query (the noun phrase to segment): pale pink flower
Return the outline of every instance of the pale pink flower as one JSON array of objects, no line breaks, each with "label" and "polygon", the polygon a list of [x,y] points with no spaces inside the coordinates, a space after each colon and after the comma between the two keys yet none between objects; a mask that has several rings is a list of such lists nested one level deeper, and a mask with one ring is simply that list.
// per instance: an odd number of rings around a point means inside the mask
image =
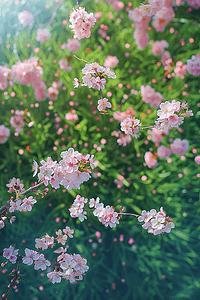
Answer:
[{"label": "pale pink flower", "polygon": [[69,40],[68,38],[68,43],[66,45],[66,49],[67,47],[68,51],[73,52],[79,51],[78,50],[81,45],[76,39],[72,38],[70,38]]},{"label": "pale pink flower", "polygon": [[6,127],[4,125],[0,125],[0,144],[2,144],[6,142],[8,136],[9,137],[10,135],[10,130]]},{"label": "pale pink flower", "polygon": [[182,61],[178,61],[176,64],[176,68],[175,66],[174,73],[177,75],[175,76],[182,78],[180,79],[184,79],[184,76],[187,72],[187,66],[183,64],[183,63]]},{"label": "pale pink flower", "polygon": [[187,150],[188,150],[189,146],[189,144],[187,140],[186,139],[182,140],[180,138],[176,138],[170,146],[171,151],[176,154],[180,155],[184,155]]},{"label": "pale pink flower", "polygon": [[39,28],[38,30],[37,28],[36,40],[43,43],[44,42],[50,39],[51,37],[51,33],[48,29],[44,28],[44,29]]},{"label": "pale pink flower", "polygon": [[156,56],[163,55],[164,53],[164,48],[167,48],[168,47],[168,43],[164,40],[160,41],[156,41],[156,42],[152,44],[152,52],[154,56]]},{"label": "pale pink flower", "polygon": [[47,246],[45,238],[36,238],[35,241],[36,245],[35,243],[35,247],[36,249],[41,248],[43,251],[47,249],[48,248],[48,244]]},{"label": "pale pink flower", "polygon": [[146,152],[144,156],[144,159],[146,163],[149,168],[154,169],[158,165],[156,157],[150,152]]},{"label": "pale pink flower", "polygon": [[34,268],[36,269],[34,270],[40,270],[38,269],[45,270],[48,266],[52,266],[51,265],[50,261],[46,260],[43,254],[40,254],[39,258],[36,260]]},{"label": "pale pink flower", "polygon": [[200,165],[200,155],[199,155],[194,158],[196,159],[194,159],[197,164]]},{"label": "pale pink flower", "polygon": [[143,49],[147,46],[149,41],[149,37],[146,31],[142,28],[143,29],[138,28],[138,29],[136,28],[134,32],[134,35],[133,36],[138,47],[138,49]]},{"label": "pale pink flower", "polygon": [[113,136],[118,137],[120,138],[116,140],[118,141],[116,142],[120,145],[123,145],[124,148],[128,143],[132,142],[131,141],[131,137],[130,135],[126,135],[122,133],[119,131],[113,131],[112,134]]},{"label": "pale pink flower", "polygon": [[168,148],[163,145],[159,147],[158,146],[157,152],[157,156],[161,158],[165,158],[170,156],[171,152],[169,148]]},{"label": "pale pink flower", "polygon": [[37,101],[42,101],[46,99],[47,94],[46,90],[46,86],[44,82],[42,81],[38,84],[40,85],[35,86],[34,89],[34,94]]},{"label": "pale pink flower", "polygon": [[112,68],[116,66],[119,62],[119,61],[116,56],[108,55],[108,56],[104,62],[104,66],[107,67],[111,67]]},{"label": "pale pink flower", "polygon": [[15,116],[11,117],[10,122],[10,123],[12,127],[15,127],[15,131],[17,132],[21,132],[23,130],[22,128],[25,124],[23,120],[23,116],[22,116],[24,113],[24,111],[22,111],[16,110],[15,112]]},{"label": "pale pink flower", "polygon": [[188,2],[187,0],[188,4],[192,6],[193,8],[198,9],[200,8],[200,0],[188,0]]},{"label": "pale pink flower", "polygon": [[170,58],[170,53],[168,51],[164,51],[164,52],[161,57],[161,61],[164,66],[166,65],[166,60],[167,62]]},{"label": "pale pink flower", "polygon": [[63,244],[61,245],[65,245],[66,242],[68,237],[67,235],[63,235],[62,231],[61,230],[60,228],[57,232],[56,230],[56,235],[59,237],[56,238],[57,242]]},{"label": "pale pink flower", "polygon": [[167,135],[168,133],[168,132],[161,130],[159,130],[155,128],[153,128],[151,133],[152,137],[152,141],[155,143],[159,143],[163,141],[163,135]]},{"label": "pale pink flower", "polygon": [[133,10],[130,10],[129,13],[128,18],[129,16],[129,20],[130,19],[137,23],[137,22],[141,22],[143,17],[141,10],[137,7]]},{"label": "pale pink flower", "polygon": [[60,92],[56,89],[52,87],[49,87],[47,91],[48,93],[48,95],[47,95],[50,99],[55,100],[56,100],[59,93]]},{"label": "pale pink flower", "polygon": [[23,263],[28,265],[29,267],[32,263],[33,265],[33,260],[37,260],[39,258],[39,254],[35,251],[31,250],[27,248],[25,248],[25,253],[26,257],[25,255],[22,260],[23,260]]},{"label": "pale pink flower", "polygon": [[69,65],[68,61],[66,61],[63,59],[59,61],[60,68],[66,70],[67,71],[71,71],[72,69],[73,68]]},{"label": "pale pink flower", "polygon": [[21,206],[22,209],[24,210],[31,211],[33,206],[37,201],[32,197],[34,196],[29,196],[27,199],[26,196],[23,200],[23,202]]},{"label": "pale pink flower", "polygon": [[96,20],[92,13],[88,14],[85,10],[85,8],[79,7],[79,8],[75,10],[74,8],[70,15],[70,20],[69,20],[72,25],[69,25],[69,26],[74,34],[74,38],[81,39],[90,37],[91,33],[90,29],[93,27],[94,27]]},{"label": "pale pink flower", "polygon": [[34,22],[34,18],[32,13],[26,9],[25,9],[20,13],[18,14],[18,18],[21,24],[25,27],[28,25],[32,25]]},{"label": "pale pink flower", "polygon": [[173,9],[170,7],[163,7],[153,16],[153,20],[152,25],[158,32],[163,32],[167,24],[172,20],[175,15]]},{"label": "pale pink flower", "polygon": [[103,98],[103,99],[98,100],[98,104],[97,109],[100,111],[105,111],[107,107],[108,108],[111,108],[112,105],[111,104],[108,100],[107,98]]},{"label": "pale pink flower", "polygon": [[55,271],[48,273],[47,276],[53,284],[55,283],[59,283],[61,282],[61,278],[62,272],[58,271],[58,272],[56,271]]},{"label": "pale pink flower", "polygon": [[15,211],[21,211],[22,209],[21,204],[21,200],[19,199],[16,201],[10,201],[10,205],[9,212],[11,213]]},{"label": "pale pink flower", "polygon": [[66,226],[65,230],[64,228],[63,231],[64,233],[71,238],[73,238],[73,235],[74,231],[72,228],[71,230],[69,226]]},{"label": "pale pink flower", "polygon": [[65,115],[65,119],[69,121],[72,121],[74,124],[78,118],[78,115],[77,115],[75,110],[73,109],[72,108],[70,113],[66,113]]},{"label": "pale pink flower", "polygon": [[185,62],[187,62],[187,69],[188,73],[193,75],[194,76],[200,76],[200,54],[195,55],[197,56],[194,55],[190,58],[192,59],[189,59]]}]

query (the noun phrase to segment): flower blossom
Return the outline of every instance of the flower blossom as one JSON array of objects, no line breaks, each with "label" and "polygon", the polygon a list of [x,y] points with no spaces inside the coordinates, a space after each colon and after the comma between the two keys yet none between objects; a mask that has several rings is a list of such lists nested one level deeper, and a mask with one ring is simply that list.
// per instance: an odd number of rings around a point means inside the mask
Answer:
[{"label": "flower blossom", "polygon": [[44,42],[50,39],[51,38],[51,34],[49,30],[45,28],[43,29],[39,28],[38,30],[37,28],[36,40],[43,43]]},{"label": "flower blossom", "polygon": [[18,14],[18,18],[21,24],[25,27],[28,25],[32,25],[34,22],[34,18],[32,13],[26,9],[25,9],[20,13]]},{"label": "flower blossom", "polygon": [[187,69],[188,73],[194,76],[200,76],[200,53],[197,54],[192,56],[190,60],[189,58],[186,62],[187,62]]},{"label": "flower blossom", "polygon": [[98,100],[98,104],[97,109],[100,111],[106,111],[106,108],[111,108],[111,104],[108,100],[107,98],[103,98],[103,99]]},{"label": "flower blossom", "polygon": [[4,125],[0,125],[0,144],[2,144],[6,142],[8,136],[9,137],[10,135],[10,130],[6,127]]},{"label": "flower blossom", "polygon": [[135,119],[130,117],[128,117],[122,121],[121,124],[121,130],[125,132],[125,134],[129,135],[133,135],[137,138],[140,136],[137,134],[139,131],[138,125],[139,126],[141,126],[140,121],[139,119]]},{"label": "flower blossom", "polygon": [[[170,101],[167,101],[163,103],[160,104],[160,110],[157,111],[157,114],[159,117],[155,123],[155,128],[161,130],[168,131],[174,128],[179,128],[179,126],[183,123],[184,117],[194,116],[193,115],[192,111],[188,111],[188,103],[184,103],[184,107],[182,104],[181,106],[181,102],[174,100]],[[185,112],[182,110],[186,109],[186,111]]]},{"label": "flower blossom", "polygon": [[141,214],[142,215],[138,217],[138,221],[140,222],[144,222],[145,223],[141,226],[145,229],[148,229],[148,233],[153,233],[151,234],[157,235],[166,232],[166,233],[170,233],[172,228],[176,227],[175,226],[172,219],[170,217],[166,217],[166,213],[163,211],[163,207],[161,207],[159,212],[158,212],[154,209],[149,210],[151,211],[146,212],[146,210],[143,210]]},{"label": "flower blossom", "polygon": [[174,153],[180,155],[184,155],[187,150],[188,150],[189,146],[189,144],[187,140],[186,139],[182,140],[180,138],[176,138],[170,146],[170,150]]},{"label": "flower blossom", "polygon": [[88,14],[85,10],[85,8],[79,7],[77,10],[73,9],[73,10],[70,14],[70,18],[69,20],[71,24],[69,26],[74,34],[74,38],[76,38],[79,40],[85,38],[89,38],[91,34],[90,28],[94,27],[96,20],[92,13]]}]

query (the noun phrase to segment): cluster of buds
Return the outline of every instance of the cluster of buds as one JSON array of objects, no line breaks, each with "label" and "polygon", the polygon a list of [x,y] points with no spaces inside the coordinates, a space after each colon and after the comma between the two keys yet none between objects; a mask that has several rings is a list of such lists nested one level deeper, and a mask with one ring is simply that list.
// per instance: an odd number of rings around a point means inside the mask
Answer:
[{"label": "cluster of buds", "polygon": [[[157,111],[157,114],[159,117],[155,123],[155,128],[160,129],[158,130],[163,130],[167,131],[174,128],[179,128],[179,126],[183,123],[184,117],[194,116],[193,115],[192,110],[188,111],[188,105],[190,104],[183,101],[182,105],[181,102],[174,100],[170,101],[167,101],[163,103],[160,104],[160,110]],[[184,112],[185,108],[187,110]]]},{"label": "cluster of buds", "polygon": [[94,158],[88,154],[82,154],[72,148],[69,148],[68,151],[63,151],[60,155],[63,159],[58,163],[52,160],[49,156],[46,161],[42,160],[40,163],[43,165],[40,168],[35,160],[34,162],[34,168],[35,170],[33,176],[37,175],[38,167],[40,171],[38,175],[39,180],[43,182],[46,187],[50,183],[51,186],[56,189],[60,188],[60,185],[62,185],[68,190],[75,188],[80,188],[80,184],[87,181],[91,178],[90,173],[92,173],[91,169],[94,169]]},{"label": "cluster of buds", "polygon": [[159,212],[158,213],[155,209],[151,209],[150,211],[143,210],[141,214],[142,215],[138,217],[138,221],[140,222],[144,222],[145,223],[141,226],[145,229],[148,229],[148,233],[153,233],[151,234],[157,235],[166,232],[166,233],[170,233],[172,228],[175,228],[175,226],[172,219],[170,217],[166,217],[166,213],[163,211],[163,207],[161,207]]},{"label": "cluster of buds", "polygon": [[72,25],[69,25],[69,26],[74,34],[74,38],[76,38],[79,40],[85,38],[90,38],[91,32],[91,28],[94,27],[96,20],[96,19],[93,15],[93,13],[88,14],[85,10],[85,8],[79,7],[77,10],[73,9],[73,10],[70,14],[70,18],[69,20]]},{"label": "cluster of buds", "polygon": [[[81,86],[87,86],[90,88],[92,88],[98,90],[105,89],[106,81],[107,80],[103,77],[107,76],[109,78],[115,79],[116,77],[115,73],[109,68],[111,67],[104,67],[99,65],[99,63],[95,62],[93,63],[86,63],[85,67],[82,70],[82,74],[84,75],[82,78],[83,84],[82,82]],[[77,88],[78,88],[80,81],[76,78],[74,78],[74,87]]]}]

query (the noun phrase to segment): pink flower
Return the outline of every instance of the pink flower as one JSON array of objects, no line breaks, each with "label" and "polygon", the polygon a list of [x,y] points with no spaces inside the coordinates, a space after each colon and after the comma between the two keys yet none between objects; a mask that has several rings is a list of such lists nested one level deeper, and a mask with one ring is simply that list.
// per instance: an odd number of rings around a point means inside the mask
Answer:
[{"label": "pink flower", "polygon": [[152,52],[154,56],[156,56],[163,55],[164,53],[164,48],[167,48],[168,47],[168,43],[164,40],[160,41],[156,41],[156,42],[152,44]]},{"label": "pink flower", "polygon": [[171,151],[176,154],[180,155],[184,155],[188,148],[189,148],[189,144],[187,140],[186,139],[182,140],[179,138],[177,138],[177,140],[176,138],[170,146]]},{"label": "pink flower", "polygon": [[72,108],[70,113],[66,113],[65,115],[65,119],[68,120],[72,121],[74,124],[78,118],[78,115],[77,115],[75,110],[73,109]]},{"label": "pink flower", "polygon": [[195,57],[194,55],[190,58],[192,59],[189,59],[185,62],[187,62],[187,69],[188,73],[192,74],[194,76],[200,76],[200,54],[197,54]]},{"label": "pink flower", "polygon": [[25,255],[27,255],[23,257],[23,263],[28,265],[29,267],[32,263],[33,265],[33,260],[37,260],[39,258],[39,254],[35,251],[31,250],[27,248],[25,248]]},{"label": "pink flower", "polygon": [[170,53],[168,51],[164,51],[163,55],[162,53],[161,61],[163,65],[166,65],[166,61],[170,58]]},{"label": "pink flower", "polygon": [[182,78],[180,79],[184,79],[184,76],[187,72],[187,66],[182,63],[182,61],[178,61],[176,64],[176,66],[174,70],[174,73],[177,75],[175,76]]},{"label": "pink flower", "polygon": [[200,1],[198,0],[189,0],[187,1],[189,5],[190,5],[194,8],[196,9],[200,8]]},{"label": "pink flower", "polygon": [[111,67],[112,68],[116,66],[119,62],[119,61],[116,56],[109,55],[106,59],[104,63],[104,66],[107,67]]},{"label": "pink flower", "polygon": [[51,38],[51,34],[49,30],[45,28],[43,29],[39,29],[41,28],[37,29],[36,40],[43,43],[44,42],[50,39]]},{"label": "pink flower", "polygon": [[149,41],[149,37],[146,31],[142,29],[138,29],[136,28],[134,32],[134,35],[133,36],[138,47],[138,49],[143,49],[147,46]]},{"label": "pink flower", "polygon": [[73,68],[69,65],[68,61],[66,61],[63,59],[59,61],[60,68],[66,70],[67,71],[71,71],[72,69]]},{"label": "pink flower", "polygon": [[39,84],[34,86],[34,94],[37,101],[42,101],[46,99],[47,94],[46,90],[46,86],[44,82],[42,81],[40,82],[39,83]]},{"label": "pink flower", "polygon": [[160,93],[156,92],[155,91],[154,89],[149,86],[151,85],[147,85],[145,88],[142,84],[141,89],[142,100],[149,104],[150,104],[151,108],[152,107],[158,108],[160,104],[163,99],[163,97]]},{"label": "pink flower", "polygon": [[15,131],[17,132],[21,132],[23,130],[22,128],[25,124],[23,120],[23,116],[22,116],[24,113],[24,111],[22,111],[16,110],[15,112],[15,116],[11,117],[10,122],[10,123],[12,127],[15,127]]},{"label": "pink flower", "polygon": [[159,147],[158,146],[157,152],[157,156],[161,158],[165,158],[170,156],[171,152],[169,148],[168,148],[163,145]]},{"label": "pink flower", "polygon": [[159,130],[155,128],[154,129],[153,128],[151,133],[152,137],[152,141],[155,143],[159,143],[163,141],[163,135],[167,135],[168,133],[168,132],[161,130]]},{"label": "pink flower", "polygon": [[54,87],[50,87],[50,89],[49,87],[47,91],[48,93],[48,97],[53,100],[56,100],[59,93],[59,91],[58,90],[53,88]]},{"label": "pink flower", "polygon": [[97,109],[100,111],[105,111],[107,107],[108,108],[111,108],[111,104],[108,100],[107,98],[103,98],[103,99],[98,100],[98,104]]},{"label": "pink flower", "polygon": [[18,14],[18,18],[21,24],[25,27],[28,25],[32,25],[34,21],[34,19],[33,14],[26,9],[25,9],[20,13]]},{"label": "pink flower", "polygon": [[197,164],[200,165],[200,155],[199,155],[194,158],[196,159],[194,159]]},{"label": "pink flower", "polygon": [[79,51],[78,50],[81,45],[76,39],[72,38],[70,38],[69,40],[68,38],[68,43],[66,45],[66,49],[67,47],[68,51],[73,52]]},{"label": "pink flower", "polygon": [[81,39],[85,38],[89,38],[91,34],[90,30],[93,26],[94,27],[96,20],[92,13],[88,14],[85,10],[85,8],[79,7],[77,10],[73,9],[73,13],[72,11],[70,15],[70,20],[69,20],[72,25],[69,25],[69,26],[72,30],[73,33],[74,31],[74,38]]},{"label": "pink flower", "polygon": [[153,169],[158,165],[156,157],[150,152],[146,152],[144,158],[144,159],[146,163],[149,168]]},{"label": "pink flower", "polygon": [[0,144],[2,144],[6,142],[8,136],[9,137],[10,135],[10,130],[6,127],[4,125],[0,125]]}]

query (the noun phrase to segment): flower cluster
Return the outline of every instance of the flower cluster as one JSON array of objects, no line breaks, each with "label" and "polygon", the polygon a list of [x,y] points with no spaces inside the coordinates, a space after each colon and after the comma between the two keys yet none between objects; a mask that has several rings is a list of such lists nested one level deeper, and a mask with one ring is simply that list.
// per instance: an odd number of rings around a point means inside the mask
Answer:
[{"label": "flower cluster", "polygon": [[88,201],[88,199],[80,196],[81,195],[77,195],[70,209],[69,208],[70,214],[70,216],[73,218],[78,217],[81,222],[85,220],[83,219],[87,219],[87,212],[83,210],[84,207]]},{"label": "flower cluster", "polygon": [[[193,115],[192,110],[188,111],[188,103],[185,103],[185,100],[181,105],[181,102],[174,100],[170,101],[167,101],[163,103],[160,104],[160,110],[157,111],[157,114],[159,117],[155,123],[155,128],[160,129],[158,130],[163,130],[167,131],[174,128],[179,128],[179,126],[183,123],[184,117],[194,116]],[[186,109],[185,113],[183,111]]]},{"label": "flower cluster", "polygon": [[[87,86],[90,88],[92,88],[98,90],[105,89],[106,81],[107,80],[103,77],[106,76],[109,78],[115,79],[116,77],[115,73],[108,67],[105,68],[105,67],[98,65],[100,64],[96,62],[94,63],[86,63],[85,67],[82,70],[82,74],[84,75],[82,78],[83,84],[82,82],[81,86]],[[75,77],[73,84],[74,82],[74,86],[76,89],[79,85],[80,81],[76,78]]]},{"label": "flower cluster", "polygon": [[112,134],[113,136],[118,137],[117,142],[119,145],[123,145],[124,148],[128,143],[132,142],[131,141],[131,137],[130,135],[126,135],[124,134],[120,131],[113,131]]},{"label": "flower cluster", "polygon": [[50,39],[51,37],[51,32],[46,28],[42,29],[41,28],[37,29],[37,31],[36,40],[43,43],[44,42]]},{"label": "flower cluster", "polygon": [[5,88],[6,90],[8,83],[10,87],[13,87],[13,78],[11,78],[11,69],[10,69],[5,66],[0,66],[0,88],[1,90],[5,90]]},{"label": "flower cluster", "polygon": [[15,112],[15,116],[11,117],[10,119],[10,123],[12,127],[14,127],[16,132],[21,132],[23,129],[22,128],[25,124],[23,120],[24,111],[16,110]]},{"label": "flower cluster", "polygon": [[184,155],[188,148],[189,148],[189,144],[187,140],[186,139],[182,140],[180,138],[176,138],[170,146],[171,151],[176,154],[180,155]]},{"label": "flower cluster", "polygon": [[4,248],[3,251],[3,257],[9,260],[12,264],[16,263],[17,259],[17,257],[19,249],[15,249],[11,244],[9,248]]},{"label": "flower cluster", "polygon": [[143,210],[141,214],[142,215],[138,217],[138,221],[140,222],[144,222],[145,223],[141,226],[145,229],[148,229],[148,233],[153,233],[151,234],[157,235],[166,232],[166,233],[170,233],[172,228],[176,227],[175,226],[172,219],[170,217],[166,217],[166,212],[163,211],[163,207],[161,207],[159,212],[158,213],[155,209],[151,209],[150,211]]},{"label": "flower cluster", "polygon": [[108,206],[104,207],[104,204],[99,202],[101,198],[97,197],[96,200],[94,198],[90,199],[89,204],[89,206],[90,208],[95,207],[95,209],[93,212],[94,216],[96,216],[102,224],[106,227],[110,226],[112,229],[112,227],[116,227],[117,224],[119,224],[118,217],[118,213],[113,210],[115,210],[113,206],[106,205]]},{"label": "flower cluster", "polygon": [[141,126],[140,121],[141,120],[130,117],[128,117],[122,121],[121,124],[121,130],[125,132],[125,134],[129,135],[133,136],[132,135],[137,138],[140,136],[137,134],[139,131],[138,125],[139,126]]},{"label": "flower cluster", "polygon": [[[64,151],[59,155],[63,158],[58,164],[57,161],[53,161],[49,156],[46,161],[42,160],[40,163],[43,165],[39,168],[40,172],[38,175],[39,180],[44,182],[45,187],[50,183],[52,187],[56,189],[60,188],[60,184],[64,186],[68,190],[75,188],[80,188],[80,184],[84,182],[89,180],[91,176],[90,175],[91,171],[94,167],[94,158],[88,154],[82,154],[72,148],[69,148],[68,151]],[[36,165],[35,167],[36,171],[38,168]]]},{"label": "flower cluster", "polygon": [[34,93],[37,100],[40,101],[45,100],[46,96],[46,86],[44,82],[41,79],[43,72],[42,67],[40,64],[40,60],[38,60],[38,57],[33,57],[31,58],[23,61],[23,62],[19,61],[14,65],[12,67],[11,72],[11,76],[17,80],[20,84],[25,85],[30,85],[32,82],[35,93]]},{"label": "flower cluster", "polygon": [[10,130],[6,127],[4,125],[0,125],[0,144],[2,144],[6,142],[8,136],[9,137],[10,135]]},{"label": "flower cluster", "polygon": [[68,49],[69,52],[74,52],[78,51],[78,50],[81,45],[76,39],[72,38],[69,38],[71,39],[68,39],[68,43],[67,44],[65,43],[61,45],[61,49]]},{"label": "flower cluster", "polygon": [[72,25],[69,25],[69,26],[74,34],[74,38],[81,39],[85,38],[89,38],[91,34],[91,28],[94,27],[96,20],[92,13],[88,14],[85,10],[85,8],[79,7],[77,10],[73,9],[73,10],[70,14],[70,18],[69,20]]},{"label": "flower cluster", "polygon": [[[70,246],[66,246],[65,249],[61,247],[54,251],[54,253],[61,254],[57,257],[57,261],[54,260],[52,263],[45,258],[44,254],[41,254],[36,251],[26,248],[25,249],[25,255],[18,260],[19,263],[25,264],[29,266],[34,263],[34,269],[37,270],[41,269],[43,271],[49,267],[55,267],[54,271],[48,273],[47,276],[52,283],[57,283],[61,282],[61,278],[68,280],[72,283],[76,283],[77,280],[82,280],[84,274],[88,271],[87,260],[78,254],[71,254],[65,253]],[[56,238],[50,236],[46,233],[43,237],[35,239],[35,248],[45,250],[49,247],[53,248],[55,244],[54,241],[63,245],[65,245],[68,237],[73,238],[74,230],[67,226],[63,231],[60,229],[56,232],[57,236]],[[19,249],[15,249],[12,245],[10,247],[3,250],[3,256],[13,264],[17,262]]]},{"label": "flower cluster", "polygon": [[129,18],[135,22],[136,24],[136,28],[134,32],[134,38],[138,47],[138,49],[142,49],[146,47],[148,43],[149,39],[148,35],[146,31],[148,27],[148,24],[152,16],[153,20],[152,24],[156,31],[160,32],[164,31],[165,28],[168,23],[173,19],[174,15],[173,9],[171,7],[173,3],[172,1],[159,1],[149,0],[148,3],[142,4],[141,6],[129,11]]},{"label": "flower cluster", "polygon": [[13,177],[6,186],[9,187],[8,193],[12,193],[15,192],[17,194],[21,193],[25,191],[23,181],[21,181],[18,177],[17,179],[14,177]]},{"label": "flower cluster", "polygon": [[150,104],[151,107],[158,108],[160,104],[163,99],[163,97],[160,93],[156,92],[155,91],[150,85],[144,86],[142,84],[141,89],[142,100],[147,103]]},{"label": "flower cluster", "polygon": [[200,53],[197,54],[192,56],[190,60],[189,58],[186,62],[187,62],[187,69],[188,73],[193,75],[194,76],[200,76]]},{"label": "flower cluster", "polygon": [[25,9],[20,13],[18,14],[18,18],[21,24],[25,27],[28,25],[32,25],[34,22],[34,18],[32,13],[26,9]]},{"label": "flower cluster", "polygon": [[10,201],[10,205],[9,212],[12,213],[15,211],[21,211],[23,210],[24,212],[29,211],[31,211],[34,204],[37,202],[36,199],[33,198],[33,196],[29,196],[27,199],[26,196],[23,200],[19,199],[16,199],[16,201]]}]

